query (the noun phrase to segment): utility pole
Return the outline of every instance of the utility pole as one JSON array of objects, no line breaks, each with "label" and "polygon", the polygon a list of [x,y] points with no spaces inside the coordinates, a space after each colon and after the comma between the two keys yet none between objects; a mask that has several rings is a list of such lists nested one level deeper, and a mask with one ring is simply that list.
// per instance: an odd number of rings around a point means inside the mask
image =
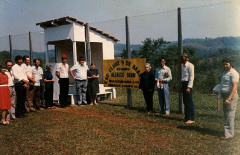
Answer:
[{"label": "utility pole", "polygon": [[[126,29],[126,49],[128,57],[129,60],[131,58],[130,43],[129,28],[128,22],[129,24],[128,19],[128,18],[126,15],[125,19]],[[132,108],[132,91],[129,87],[127,90],[127,101],[129,109],[131,106]]]},{"label": "utility pole", "polygon": [[[182,36],[182,28],[181,13],[181,9],[179,6],[178,11],[178,52],[179,58],[180,56],[183,52]],[[181,67],[181,63],[179,61],[178,71],[179,69],[178,75],[179,79],[178,77],[179,85],[179,104],[178,102],[179,113],[183,114],[184,112],[183,97],[183,95],[181,91],[181,75],[182,77],[181,69],[182,71]]]}]

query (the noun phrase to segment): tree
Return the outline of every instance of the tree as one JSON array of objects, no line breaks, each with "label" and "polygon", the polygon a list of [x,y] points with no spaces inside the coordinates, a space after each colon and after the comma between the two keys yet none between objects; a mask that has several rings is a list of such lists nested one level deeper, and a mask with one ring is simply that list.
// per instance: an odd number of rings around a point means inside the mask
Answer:
[{"label": "tree", "polygon": [[[128,58],[128,54],[126,50],[127,49],[123,49],[122,53],[120,55],[121,58]],[[134,50],[132,50],[131,53],[131,58],[138,58],[138,51]]]},{"label": "tree", "polygon": [[1,51],[0,54],[0,64],[4,64],[6,60],[11,59],[10,54],[8,51]]}]

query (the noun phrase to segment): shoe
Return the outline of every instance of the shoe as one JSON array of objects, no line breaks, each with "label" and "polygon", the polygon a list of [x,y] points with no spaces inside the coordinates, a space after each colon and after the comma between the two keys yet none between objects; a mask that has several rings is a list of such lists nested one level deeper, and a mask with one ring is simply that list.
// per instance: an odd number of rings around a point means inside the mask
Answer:
[{"label": "shoe", "polygon": [[165,116],[170,116],[170,114],[168,113],[166,113]]},{"label": "shoe", "polygon": [[9,125],[9,122],[5,121],[1,121],[0,124],[3,125]]},{"label": "shoe", "polygon": [[189,121],[185,122],[185,124],[194,124],[195,122],[196,121],[187,120]]},{"label": "shoe", "polygon": [[90,103],[91,107],[93,104],[94,103]]},{"label": "shoe", "polygon": [[36,112],[37,111],[33,108],[32,108],[28,111],[32,112]]},{"label": "shoe", "polygon": [[219,139],[221,140],[227,140],[233,138],[231,137],[224,136]]},{"label": "shoe", "polygon": [[146,113],[148,114],[146,115],[151,115],[153,113],[150,111]]}]

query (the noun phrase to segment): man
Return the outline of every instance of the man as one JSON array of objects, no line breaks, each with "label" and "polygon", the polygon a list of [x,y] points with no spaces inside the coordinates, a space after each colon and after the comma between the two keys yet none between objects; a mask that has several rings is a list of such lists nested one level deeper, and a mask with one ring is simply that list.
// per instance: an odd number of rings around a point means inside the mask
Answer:
[{"label": "man", "polygon": [[15,63],[16,63],[12,68],[13,75],[15,79],[14,81],[15,83],[14,85],[15,87],[17,99],[16,110],[16,117],[21,118],[21,117],[25,117],[26,110],[25,108],[26,92],[26,88],[29,87],[29,82],[24,70],[21,66],[22,62],[22,57],[18,55],[18,56],[15,57]]},{"label": "man", "polygon": [[165,65],[166,61],[165,58],[162,58],[160,62],[160,67],[156,69],[155,79],[157,82],[158,95],[159,101],[159,113],[161,114],[165,114],[165,116],[169,116],[170,114],[169,94],[169,86],[168,84],[171,79],[172,81],[172,77],[170,68]]},{"label": "man", "polygon": [[[81,56],[79,58],[79,63],[75,65],[70,69],[70,73],[73,78],[76,82],[76,86],[77,96],[78,105],[86,105],[87,103],[86,97],[87,87],[87,73],[88,67],[85,63],[85,58]],[[73,73],[74,70],[74,75]]]},{"label": "man", "polygon": [[26,99],[25,104],[27,112],[28,113],[36,111],[33,106],[33,90],[34,92],[33,88],[36,81],[35,80],[35,79],[32,68],[30,65],[30,60],[29,56],[25,55],[24,57],[23,55],[23,64],[21,66],[23,69],[25,73],[26,74],[29,81],[29,87],[26,88]]},{"label": "man", "polygon": [[187,124],[191,124],[195,123],[195,109],[192,97],[192,90],[194,78],[194,66],[193,64],[189,62],[189,59],[187,53],[182,53],[180,57],[180,62],[182,63],[181,68],[182,66],[182,75],[181,79],[182,83],[182,87],[183,99],[185,116],[184,121]]},{"label": "man", "polygon": [[67,63],[67,56],[66,54],[62,54],[61,59],[62,57],[62,63],[60,63],[57,65],[56,72],[56,76],[59,78],[60,92],[59,98],[60,102],[60,107],[63,108],[64,108],[69,104],[67,103],[68,99],[69,83],[69,74],[68,76],[69,69],[69,65]]},{"label": "man", "polygon": [[35,59],[33,60],[34,66],[32,66],[32,68],[34,75],[36,83],[34,84],[33,93],[33,103],[35,106],[37,110],[41,110],[42,108],[40,107],[42,107],[40,99],[40,80],[42,80],[43,75],[43,71],[41,67],[40,66],[40,61],[39,59]]},{"label": "man", "polygon": [[220,138],[222,139],[226,139],[233,138],[234,134],[234,125],[235,113],[237,108],[238,100],[238,95],[237,91],[239,79],[239,73],[234,69],[230,58],[224,58],[222,61],[224,69],[225,70],[222,76],[221,81],[221,85],[220,89],[221,95],[223,99],[223,110],[225,119],[224,132],[224,136]]},{"label": "man", "polygon": [[15,99],[16,95],[14,87],[14,78],[12,70],[12,66],[13,64],[11,60],[8,60],[5,62],[7,70],[5,73],[7,74],[8,78],[8,83],[11,99],[11,109],[8,110],[7,120],[14,120],[16,119],[15,112]]}]

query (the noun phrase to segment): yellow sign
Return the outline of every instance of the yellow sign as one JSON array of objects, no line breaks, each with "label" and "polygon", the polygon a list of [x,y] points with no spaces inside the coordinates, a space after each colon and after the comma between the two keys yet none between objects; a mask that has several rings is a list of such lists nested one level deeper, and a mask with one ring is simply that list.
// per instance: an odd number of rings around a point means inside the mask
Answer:
[{"label": "yellow sign", "polygon": [[144,65],[146,64],[146,59],[144,58],[140,58],[138,59],[121,59],[107,60],[103,60],[103,72],[104,78],[103,76],[104,86],[107,87],[111,87],[130,88],[135,88],[135,89],[139,88],[139,84],[140,74],[145,71]]}]

